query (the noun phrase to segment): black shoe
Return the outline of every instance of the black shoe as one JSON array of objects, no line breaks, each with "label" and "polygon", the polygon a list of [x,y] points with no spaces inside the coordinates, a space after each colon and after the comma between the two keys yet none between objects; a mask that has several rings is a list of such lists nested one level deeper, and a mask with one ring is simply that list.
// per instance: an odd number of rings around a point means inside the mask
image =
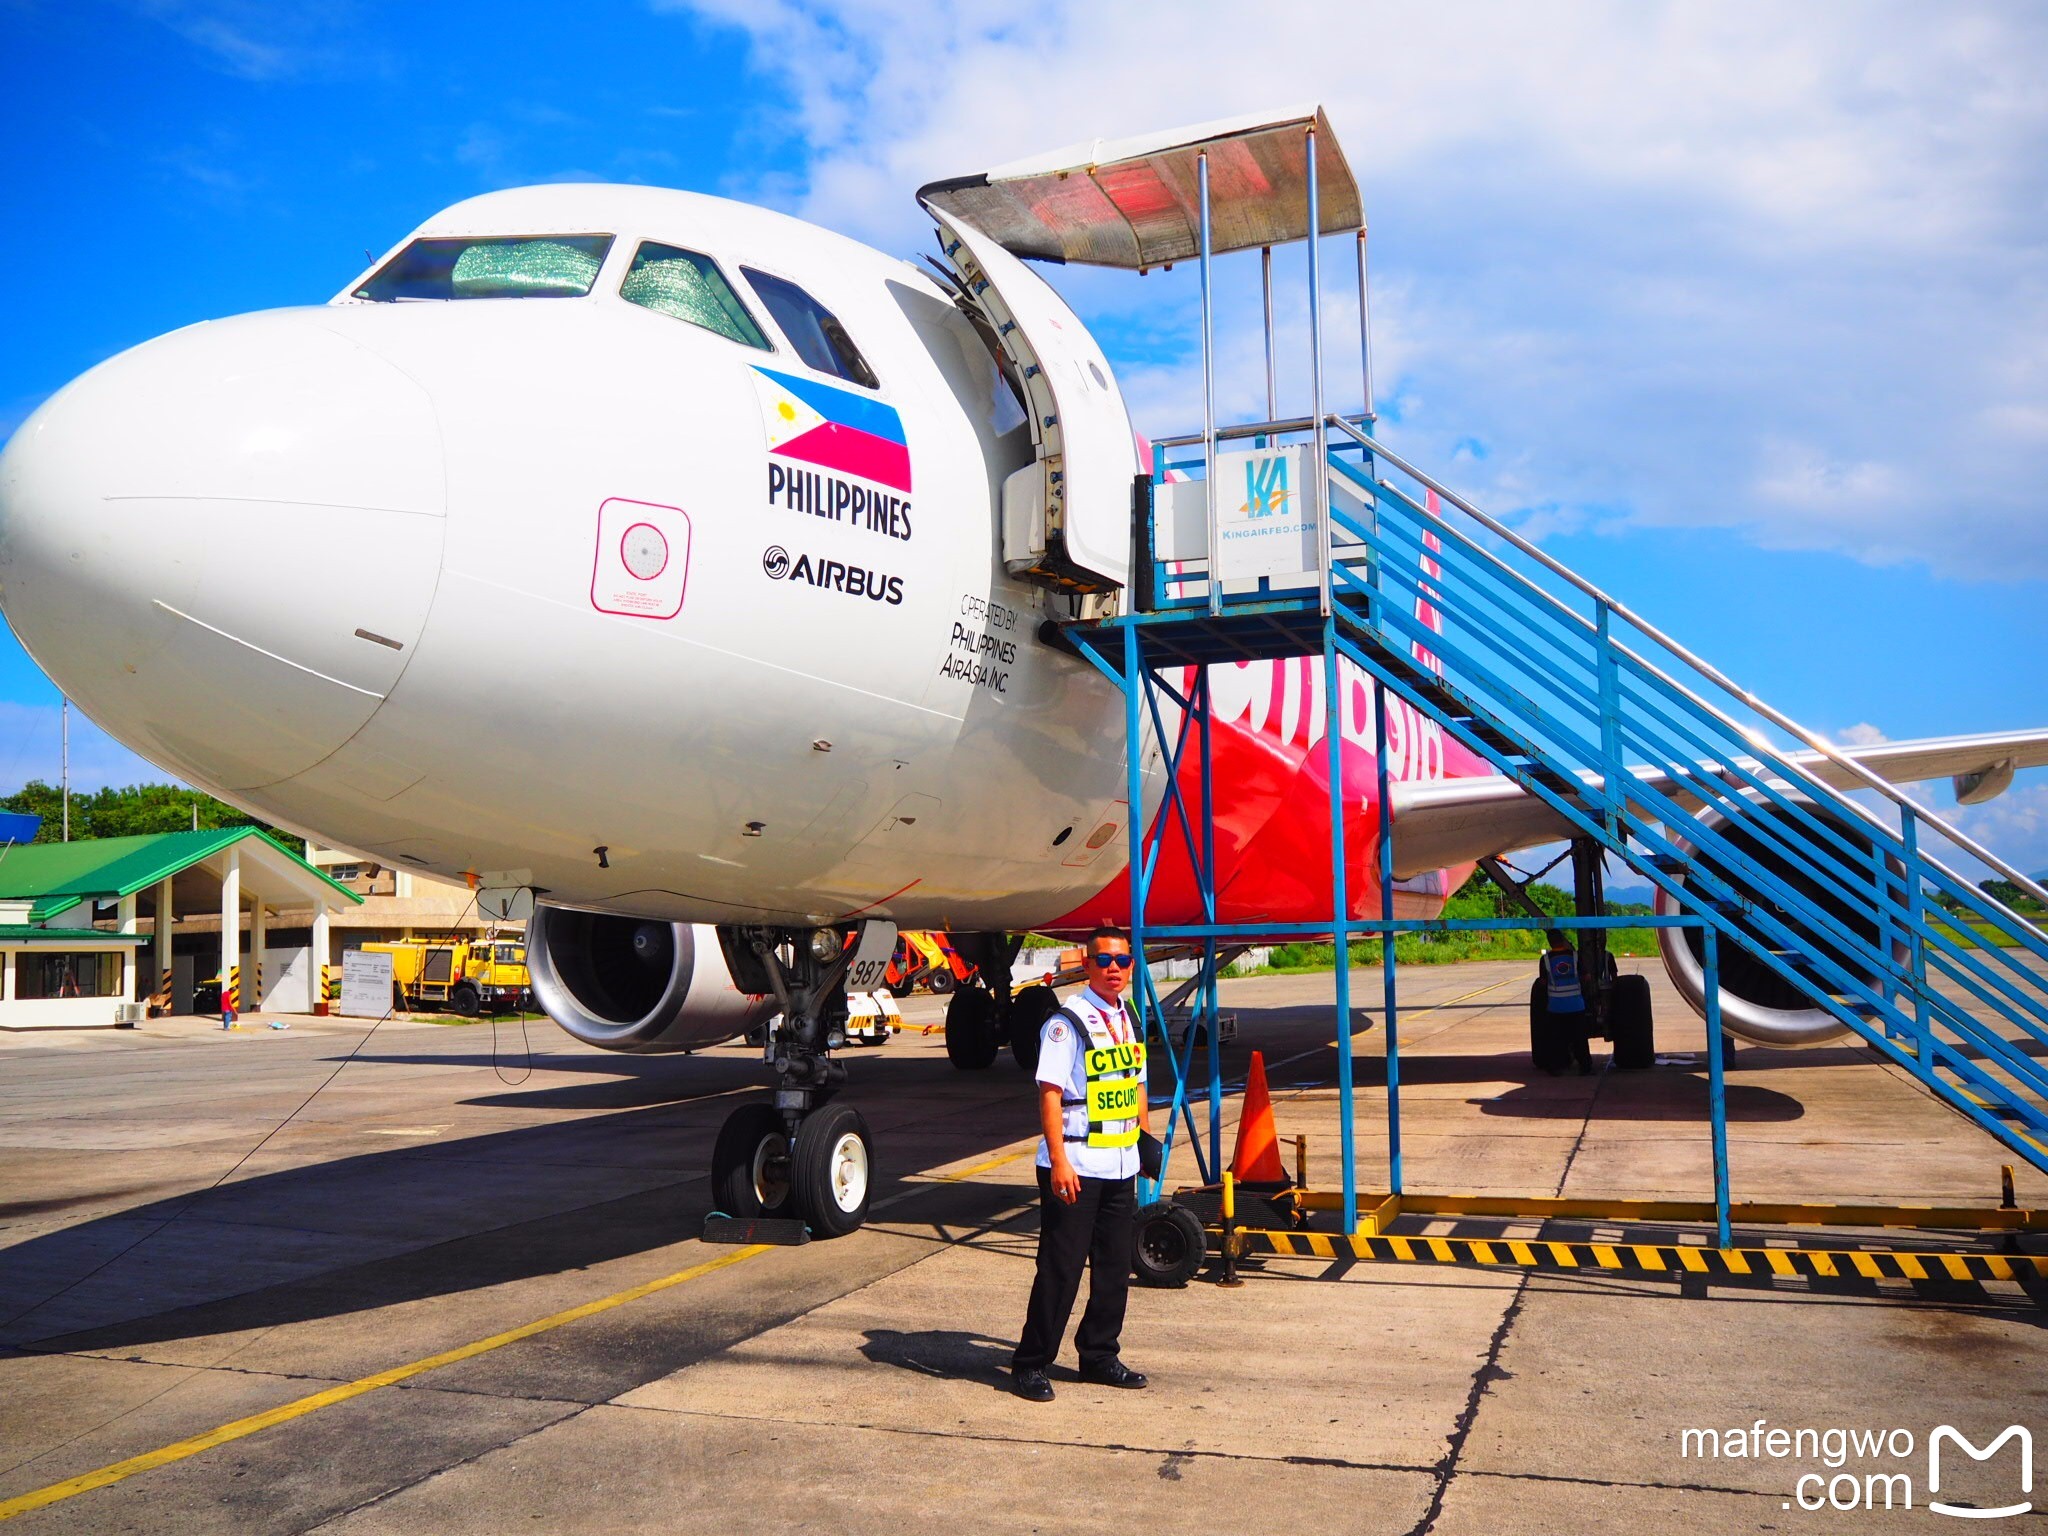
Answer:
[{"label": "black shoe", "polygon": [[1088,1383],[1126,1389],[1142,1389],[1148,1386],[1148,1378],[1143,1374],[1130,1369],[1119,1360],[1113,1359],[1105,1365],[1083,1369],[1080,1373],[1081,1379]]},{"label": "black shoe", "polygon": [[1013,1371],[1013,1393],[1017,1396],[1035,1402],[1051,1402],[1056,1395],[1044,1370],[1036,1368],[1018,1368]]}]

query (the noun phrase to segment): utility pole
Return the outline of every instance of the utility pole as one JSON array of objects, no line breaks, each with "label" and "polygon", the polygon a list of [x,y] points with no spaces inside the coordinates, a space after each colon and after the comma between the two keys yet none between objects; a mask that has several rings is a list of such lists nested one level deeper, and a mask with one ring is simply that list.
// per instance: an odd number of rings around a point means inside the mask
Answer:
[{"label": "utility pole", "polygon": [[62,755],[60,776],[62,788],[62,841],[68,843],[69,837],[68,731],[69,709],[68,696],[64,696],[62,703]]}]

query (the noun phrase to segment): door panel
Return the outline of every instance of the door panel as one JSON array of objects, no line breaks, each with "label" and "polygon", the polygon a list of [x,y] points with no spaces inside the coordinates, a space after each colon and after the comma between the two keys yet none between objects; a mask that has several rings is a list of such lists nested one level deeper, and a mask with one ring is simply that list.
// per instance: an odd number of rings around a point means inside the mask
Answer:
[{"label": "door panel", "polygon": [[1030,572],[1054,585],[1082,591],[1109,591],[1129,580],[1132,478],[1140,469],[1129,414],[1105,355],[1081,321],[1044,279],[986,235],[963,222],[929,209],[940,229],[943,245],[965,281],[967,295],[987,316],[1026,395],[1039,466],[1044,478],[1045,552]]}]

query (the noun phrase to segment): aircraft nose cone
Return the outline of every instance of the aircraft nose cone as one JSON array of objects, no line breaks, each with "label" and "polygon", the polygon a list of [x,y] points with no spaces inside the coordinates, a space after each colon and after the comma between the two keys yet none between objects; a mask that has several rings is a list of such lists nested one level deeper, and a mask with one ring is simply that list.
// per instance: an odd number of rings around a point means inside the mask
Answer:
[{"label": "aircraft nose cone", "polygon": [[182,777],[224,789],[249,789],[290,776],[322,760],[364,724],[396,683],[420,634],[440,567],[446,483],[440,434],[426,392],[389,362],[323,325],[320,310],[274,311],[188,328],[126,352],[73,381],[26,421],[0,456],[0,607],[22,643],[53,680],[115,737]]}]

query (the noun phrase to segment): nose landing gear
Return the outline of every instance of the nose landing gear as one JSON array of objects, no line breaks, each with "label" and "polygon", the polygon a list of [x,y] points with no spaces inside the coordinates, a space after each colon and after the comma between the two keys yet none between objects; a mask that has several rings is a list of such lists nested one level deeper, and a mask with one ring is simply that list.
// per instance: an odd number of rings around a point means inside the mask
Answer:
[{"label": "nose landing gear", "polygon": [[773,1102],[743,1104],[726,1119],[713,1148],[712,1187],[720,1209],[732,1217],[798,1217],[818,1236],[842,1236],[863,1225],[869,1208],[875,1166],[868,1126],[856,1107],[831,1101],[848,1073],[829,1053],[845,1043],[847,973],[855,948],[840,929],[798,930],[762,927],[718,930],[731,973],[741,990],[775,994],[782,1014],[767,1030],[764,1054],[777,1076]]}]

